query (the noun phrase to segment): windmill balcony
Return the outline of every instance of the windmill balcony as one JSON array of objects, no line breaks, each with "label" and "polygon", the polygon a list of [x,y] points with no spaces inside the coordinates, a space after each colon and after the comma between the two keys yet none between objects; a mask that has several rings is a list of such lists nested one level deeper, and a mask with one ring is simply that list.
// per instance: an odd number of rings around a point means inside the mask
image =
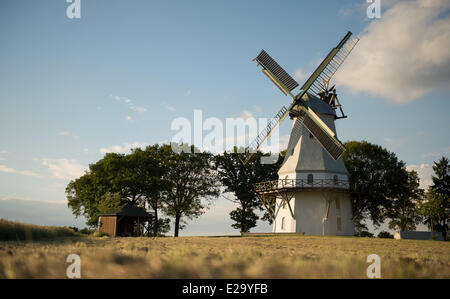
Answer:
[{"label": "windmill balcony", "polygon": [[311,180],[303,179],[280,179],[278,180],[268,181],[255,184],[255,192],[260,193],[270,193],[275,191],[279,191],[291,189],[295,189],[307,191],[319,190],[328,189],[332,189],[342,191],[347,191],[349,188],[349,180],[323,179],[315,179]]}]

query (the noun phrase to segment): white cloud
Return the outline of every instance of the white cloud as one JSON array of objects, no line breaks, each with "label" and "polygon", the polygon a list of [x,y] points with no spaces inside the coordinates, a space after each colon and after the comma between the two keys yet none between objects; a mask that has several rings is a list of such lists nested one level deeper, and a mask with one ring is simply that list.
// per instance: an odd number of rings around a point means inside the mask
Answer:
[{"label": "white cloud", "polygon": [[410,1],[397,2],[383,12],[381,19],[377,19],[368,24],[360,36],[361,40],[336,76],[336,82],[340,85],[346,85],[352,92],[366,92],[372,95],[382,97],[389,101],[401,104],[407,103],[424,95],[437,88],[448,88],[450,84],[450,52],[447,48],[450,44],[450,16],[447,12],[450,8],[450,0],[414,0]]},{"label": "white cloud", "polygon": [[80,137],[76,135],[69,131],[61,131],[57,134],[61,136],[66,136],[71,137],[76,140],[80,139],[78,138]]},{"label": "white cloud", "polygon": [[294,75],[294,79],[298,81],[302,81],[308,78],[308,74],[303,71],[303,70],[299,68],[295,71]]},{"label": "white cloud", "polygon": [[402,138],[384,138],[384,140],[387,144],[387,145],[391,150],[395,150],[402,146],[410,141],[410,138],[408,137],[404,137]]},{"label": "white cloud", "polygon": [[434,172],[431,165],[427,164],[423,164],[419,165],[409,165],[405,168],[409,171],[415,170],[418,174],[418,176],[420,180],[420,187],[425,190],[427,190],[429,186],[433,184],[432,179],[433,174],[434,176]]},{"label": "white cloud", "polygon": [[423,157],[426,158],[434,158],[432,159],[440,158],[440,157],[448,155],[450,152],[450,147],[447,147],[439,151],[435,152],[429,152],[424,154]]},{"label": "white cloud", "polygon": [[240,116],[240,118],[244,119],[245,120],[251,118],[255,117],[254,116],[253,113],[250,112],[246,110],[244,110]]},{"label": "white cloud", "polygon": [[130,109],[131,109],[136,112],[141,113],[147,112],[147,108],[140,106],[135,105],[131,99],[126,97],[114,96],[113,97],[114,99],[119,102],[122,102],[128,105]]},{"label": "white cloud", "polygon": [[257,113],[261,113],[263,110],[264,109],[260,106],[255,106],[255,110]]},{"label": "white cloud", "polygon": [[58,133],[60,134],[58,135],[64,136],[68,136],[72,133],[68,131],[62,131]]},{"label": "white cloud", "polygon": [[71,160],[62,158],[64,159],[36,159],[41,161],[42,165],[46,166],[50,171],[53,177],[59,179],[69,180],[77,178],[83,175],[88,168],[80,164],[75,160]]},{"label": "white cloud", "polygon": [[165,101],[163,101],[162,103],[161,101],[161,106],[162,106],[171,112],[175,112],[176,110],[176,108],[174,106],[170,105]]},{"label": "white cloud", "polygon": [[19,170],[3,165],[0,164],[0,172],[8,173],[13,174],[18,174],[28,176],[36,177],[40,178],[42,176],[38,174],[31,171],[25,170]]},{"label": "white cloud", "polygon": [[108,147],[101,148],[100,147],[99,152],[103,154],[110,153],[124,153],[130,151],[131,149],[138,148],[144,148],[148,145],[146,143],[136,142],[132,143],[126,143],[122,145],[116,145]]},{"label": "white cloud", "polygon": [[139,106],[131,105],[130,104],[130,108],[135,111],[139,113],[143,113],[147,111],[147,108]]},{"label": "white cloud", "polygon": [[[0,155],[9,154],[9,152],[5,150],[0,150]],[[0,156],[0,161],[4,161],[6,159]]]}]

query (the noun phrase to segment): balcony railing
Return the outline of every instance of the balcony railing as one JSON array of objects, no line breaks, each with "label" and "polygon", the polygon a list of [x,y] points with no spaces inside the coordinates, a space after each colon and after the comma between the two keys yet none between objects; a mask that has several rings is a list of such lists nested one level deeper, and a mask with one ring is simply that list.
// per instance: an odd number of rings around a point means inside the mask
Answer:
[{"label": "balcony railing", "polygon": [[322,179],[315,179],[311,180],[303,179],[280,179],[276,180],[258,183],[254,186],[256,192],[268,192],[277,190],[282,189],[287,189],[294,188],[298,189],[305,188],[303,189],[320,188],[325,188],[344,189],[349,189],[349,184],[348,180]]}]

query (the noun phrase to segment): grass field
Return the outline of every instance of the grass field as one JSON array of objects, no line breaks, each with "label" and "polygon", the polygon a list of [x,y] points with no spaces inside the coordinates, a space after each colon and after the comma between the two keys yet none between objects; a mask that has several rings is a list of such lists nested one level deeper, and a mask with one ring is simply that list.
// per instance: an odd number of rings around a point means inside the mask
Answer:
[{"label": "grass field", "polygon": [[0,240],[23,240],[28,241],[48,239],[54,239],[64,237],[75,236],[80,235],[76,233],[71,229],[65,227],[45,226],[41,226],[11,221],[3,219],[0,219]]},{"label": "grass field", "polygon": [[369,265],[366,261],[368,254],[378,254],[381,258],[381,278],[450,278],[450,242],[442,242],[344,237],[278,236],[274,237],[218,237],[142,238],[114,238],[72,237],[62,238],[52,241],[0,241],[0,278],[66,278],[67,255],[74,253],[81,257],[81,278],[366,278],[366,270]]}]

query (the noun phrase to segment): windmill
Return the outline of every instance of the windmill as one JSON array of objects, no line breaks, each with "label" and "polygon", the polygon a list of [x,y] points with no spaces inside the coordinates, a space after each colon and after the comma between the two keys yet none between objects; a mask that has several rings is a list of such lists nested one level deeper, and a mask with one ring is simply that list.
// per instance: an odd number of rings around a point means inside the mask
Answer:
[{"label": "windmill", "polygon": [[297,96],[291,92],[300,85],[263,50],[259,54],[254,60],[262,67],[262,72],[286,95],[291,96],[293,100],[288,107],[283,106],[267,126],[246,149],[246,156],[242,163],[247,164],[273,132],[288,115],[293,121],[292,129],[285,159],[278,173],[279,180],[255,184],[255,193],[262,201],[274,221],[274,232],[299,232],[309,234],[336,234],[353,235],[354,228],[351,218],[351,205],[348,190],[348,173],[341,157],[346,148],[337,137],[334,123],[336,119],[346,118],[336,92],[335,86],[329,87],[330,80],[356,45],[359,39],[348,32],[335,48],[331,51],[301,87]]}]

